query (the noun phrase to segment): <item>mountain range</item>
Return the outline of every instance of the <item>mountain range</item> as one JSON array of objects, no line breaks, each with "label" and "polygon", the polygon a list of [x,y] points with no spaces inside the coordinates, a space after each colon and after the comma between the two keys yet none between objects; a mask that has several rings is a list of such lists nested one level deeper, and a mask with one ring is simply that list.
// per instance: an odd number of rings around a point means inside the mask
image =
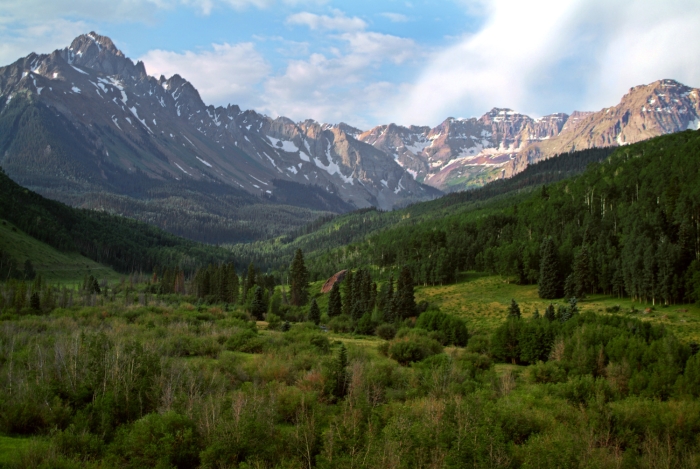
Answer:
[{"label": "mountain range", "polygon": [[[532,163],[570,151],[632,143],[655,136],[700,127],[700,91],[669,79],[631,88],[618,105],[595,112],[558,113],[535,119],[508,109],[495,108],[479,118],[459,119],[449,118],[436,127],[383,125],[364,131],[344,123],[326,124],[310,120],[296,122],[284,117],[273,118],[233,105],[218,108],[204,103],[195,87],[180,75],[155,77],[147,75],[145,64],[128,59],[109,38],[92,32],[75,38],[70,46],[42,56],[34,53],[0,69],[0,164],[13,179],[44,195],[73,205],[117,213],[146,221],[178,234],[210,243],[245,241],[278,234],[325,214],[373,206],[387,210],[517,174]],[[269,220],[281,220],[277,226]]]}]

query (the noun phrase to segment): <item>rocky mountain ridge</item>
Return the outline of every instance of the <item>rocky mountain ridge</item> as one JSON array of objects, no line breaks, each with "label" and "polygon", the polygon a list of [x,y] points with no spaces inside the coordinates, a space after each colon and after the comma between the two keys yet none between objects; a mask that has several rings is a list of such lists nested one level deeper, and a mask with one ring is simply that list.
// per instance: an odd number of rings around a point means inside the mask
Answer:
[{"label": "rocky mountain ridge", "polygon": [[[439,195],[439,191],[418,183],[395,162],[374,147],[353,138],[361,131],[345,124],[325,125],[309,120],[297,123],[283,117],[275,119],[231,105],[224,107],[206,106],[195,87],[179,75],[155,78],[148,75],[143,62],[134,63],[118,50],[110,39],[93,33],[77,37],[69,47],[46,55],[31,54],[9,66],[0,68],[0,115],[8,113],[13,101],[21,98],[34,105],[42,105],[59,118],[66,120],[86,146],[85,160],[73,162],[82,170],[64,175],[85,189],[101,188],[129,174],[139,173],[155,180],[187,178],[224,184],[261,196],[274,196],[274,180],[279,179],[320,186],[356,207],[376,206],[386,209]],[[42,173],[41,164],[27,165],[30,160],[22,151],[15,152],[11,142],[5,142],[0,163],[13,176],[23,177],[32,172],[33,186],[38,190],[56,175]],[[49,147],[33,150],[49,154],[56,150]],[[74,149],[61,149],[70,154]]]},{"label": "rocky mountain ridge", "polygon": [[434,128],[413,126],[381,125],[361,134],[358,138],[378,148],[392,157],[418,180],[445,191],[461,190],[482,185],[492,180],[517,174],[530,164],[562,153],[590,148],[625,145],[661,135],[700,127],[700,90],[688,87],[673,80],[660,80],[651,84],[633,87],[618,105],[595,112],[574,112],[570,115],[558,113],[535,119],[508,109],[495,108],[479,118],[459,119],[449,118]]},{"label": "rocky mountain ridge", "polygon": [[[257,196],[274,197],[276,180],[316,185],[356,207],[376,206],[384,210],[437,196],[441,193],[480,186],[494,179],[513,176],[528,165],[567,151],[628,144],[663,134],[700,127],[700,91],[669,79],[631,88],[618,105],[595,112],[556,113],[536,119],[506,108],[495,108],[478,118],[448,118],[436,127],[383,125],[364,131],[345,123],[325,124],[310,120],[296,122],[284,117],[273,118],[233,105],[218,108],[204,103],[195,87],[180,75],[151,77],[142,62],[133,63],[106,37],[91,33],[77,37],[70,46],[46,55],[32,54],[0,70],[0,119],[12,115],[11,108],[21,101],[42,106],[69,128],[80,148],[54,148],[35,140],[20,146],[8,134],[0,143],[0,163],[12,176],[45,193],[60,180],[70,182],[77,191],[113,189],[119,185],[126,194],[133,174],[156,180],[191,180],[227,185]],[[49,162],[59,152],[73,159],[56,170]]]}]

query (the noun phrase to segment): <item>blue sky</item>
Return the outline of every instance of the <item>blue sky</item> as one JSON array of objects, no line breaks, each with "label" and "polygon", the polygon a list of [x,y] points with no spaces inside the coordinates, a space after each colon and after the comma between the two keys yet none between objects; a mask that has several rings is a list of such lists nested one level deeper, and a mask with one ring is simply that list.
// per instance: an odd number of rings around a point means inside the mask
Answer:
[{"label": "blue sky", "polygon": [[310,118],[323,122],[345,122],[363,128],[391,122],[434,126],[446,118],[480,116],[493,107],[508,107],[534,116],[578,110],[596,110],[616,103],[631,86],[671,77],[692,86],[700,86],[700,3],[696,0],[446,0],[439,2],[391,0],[362,1],[302,0],[3,0],[0,6],[0,64],[8,64],[32,51],[47,52],[67,46],[74,36],[93,30],[110,37],[129,58],[143,60],[150,75],[182,75],[198,88],[205,102],[217,105],[235,104],[273,116],[284,115],[297,121]]}]

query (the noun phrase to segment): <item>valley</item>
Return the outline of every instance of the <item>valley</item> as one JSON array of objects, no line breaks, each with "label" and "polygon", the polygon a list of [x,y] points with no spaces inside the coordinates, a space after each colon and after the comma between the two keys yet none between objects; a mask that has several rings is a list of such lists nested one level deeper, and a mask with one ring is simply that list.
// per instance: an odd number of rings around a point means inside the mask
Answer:
[{"label": "valley", "polygon": [[495,108],[478,118],[448,118],[437,126],[387,124],[364,130],[349,125],[271,117],[235,106],[206,106],[197,89],[181,75],[150,77],[144,63],[131,61],[108,37],[89,32],[50,54],[30,54],[0,71],[0,468],[367,468],[699,467],[700,457],[700,92],[669,78],[631,88],[617,105],[594,112],[557,113],[535,119],[506,108]]}]

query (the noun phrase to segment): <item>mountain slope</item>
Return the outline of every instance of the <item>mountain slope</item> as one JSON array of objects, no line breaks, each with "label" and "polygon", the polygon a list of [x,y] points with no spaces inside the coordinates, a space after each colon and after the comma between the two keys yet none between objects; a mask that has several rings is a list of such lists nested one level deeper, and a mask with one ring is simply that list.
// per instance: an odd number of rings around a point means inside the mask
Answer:
[{"label": "mountain slope", "polygon": [[572,151],[629,144],[657,136],[700,127],[700,90],[691,88],[672,80],[661,80],[651,84],[633,87],[617,106],[596,112],[575,112],[570,115],[559,113],[535,119],[508,109],[495,108],[479,118],[461,119],[449,118],[435,128],[411,126],[383,125],[362,133],[358,138],[389,154],[418,180],[446,191],[454,191],[482,185],[494,179],[510,177],[534,162]]},{"label": "mountain slope", "polygon": [[[400,167],[377,150],[353,137],[359,131],[347,125],[325,126],[309,120],[297,124],[285,118],[274,119],[230,105],[225,108],[204,105],[195,87],[178,75],[169,78],[148,76],[143,63],[134,63],[118,50],[109,38],[92,33],[75,38],[70,47],[45,55],[32,54],[0,70],[0,114],[4,117],[1,163],[12,177],[36,189],[61,187],[62,192],[104,191],[131,194],[131,178],[136,173],[145,186],[160,181],[201,181],[226,185],[260,197],[275,196],[272,179],[316,185],[341,198],[345,206],[332,207],[334,211],[373,205],[388,208],[437,195],[436,191],[416,183]],[[58,128],[65,137],[62,142],[25,139],[22,122],[9,118],[23,112],[37,117],[44,129]],[[45,168],[41,161],[53,163],[60,159],[60,167]]]},{"label": "mountain slope", "polygon": [[[613,153],[614,148],[600,148],[567,153],[533,164],[511,178],[494,181],[474,190],[451,193],[437,199],[413,204],[402,209],[386,212],[370,209],[362,209],[346,214],[319,219],[301,229],[280,238],[245,244],[238,244],[231,247],[237,258],[251,260],[261,267],[282,272],[289,264],[296,249],[302,248],[309,264],[317,269],[315,273],[327,277],[328,271],[355,258],[357,245],[386,230],[403,229],[410,230],[419,226],[429,227],[442,223],[443,219],[467,213],[477,213],[480,209],[489,212],[516,204],[534,191],[540,191],[542,187],[583,173],[589,165],[603,161]],[[328,267],[327,255],[334,259],[333,267]],[[456,237],[462,232],[455,230]]]},{"label": "mountain slope", "polygon": [[[13,260],[18,269],[22,268],[26,259],[30,261],[36,273],[41,275],[44,280],[49,283],[64,282],[77,282],[82,281],[85,275],[91,275],[100,280],[106,279],[114,280],[119,277],[115,271],[75,252],[63,252],[20,231],[4,220],[0,224],[0,251]],[[0,280],[5,281],[10,273],[4,264],[0,273]]]},{"label": "mountain slope", "polygon": [[149,272],[157,265],[166,266],[177,265],[189,271],[206,264],[233,261],[233,255],[225,249],[206,245],[178,237],[146,224],[126,218],[93,211],[76,209],[46,198],[19,185],[10,179],[4,172],[0,171],[0,219],[6,220],[31,237],[64,253],[77,253],[98,263],[109,266],[119,272],[125,273],[137,271]]}]

